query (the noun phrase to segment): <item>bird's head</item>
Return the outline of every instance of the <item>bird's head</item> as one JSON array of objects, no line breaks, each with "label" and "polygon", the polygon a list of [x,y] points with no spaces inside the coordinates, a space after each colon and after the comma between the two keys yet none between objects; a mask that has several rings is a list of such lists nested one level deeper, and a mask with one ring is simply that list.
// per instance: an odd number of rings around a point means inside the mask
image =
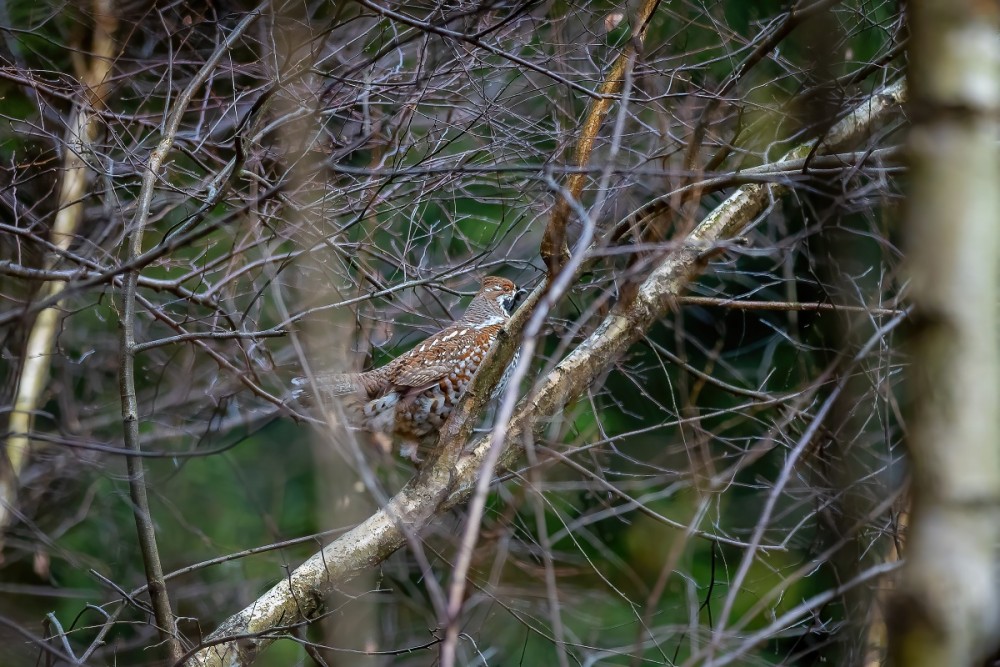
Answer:
[{"label": "bird's head", "polygon": [[505,278],[494,276],[489,276],[484,279],[477,298],[481,298],[493,305],[507,317],[511,315],[516,305],[518,298],[523,294],[524,290],[519,290],[513,282]]}]

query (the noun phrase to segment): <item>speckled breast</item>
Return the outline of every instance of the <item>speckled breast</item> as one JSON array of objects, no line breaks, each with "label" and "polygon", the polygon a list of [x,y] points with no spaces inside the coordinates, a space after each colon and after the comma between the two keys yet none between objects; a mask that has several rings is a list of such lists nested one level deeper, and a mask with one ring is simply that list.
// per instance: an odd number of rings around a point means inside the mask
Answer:
[{"label": "speckled breast", "polygon": [[[402,437],[422,438],[439,431],[466,390],[488,351],[495,341],[501,326],[497,325],[482,328],[463,350],[462,354],[456,357],[453,371],[433,387],[423,392],[413,399],[399,403],[396,411],[395,430]],[[506,370],[494,395],[499,392],[509,379],[511,366]]]}]

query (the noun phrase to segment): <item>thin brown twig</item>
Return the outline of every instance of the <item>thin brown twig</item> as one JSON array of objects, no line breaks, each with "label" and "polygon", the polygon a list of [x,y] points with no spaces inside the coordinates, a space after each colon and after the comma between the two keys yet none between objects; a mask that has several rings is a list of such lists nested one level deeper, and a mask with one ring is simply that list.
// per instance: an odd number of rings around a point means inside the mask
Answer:
[{"label": "thin brown twig", "polygon": [[740,310],[780,311],[831,312],[862,313],[877,316],[892,316],[900,314],[904,310],[899,308],[890,308],[844,305],[825,302],[792,302],[749,300],[726,298],[703,297],[684,295],[677,298],[677,303],[683,305],[692,305]]},{"label": "thin brown twig", "polygon": [[[786,457],[783,467],[769,494],[750,539],[751,546],[745,550],[739,566],[734,576],[721,613],[713,632],[713,640],[705,650],[710,659],[714,656],[734,609],[738,592],[757,557],[757,549],[771,520],[777,501],[785,487],[793,477],[797,462],[819,432],[825,419],[830,413],[838,398],[847,386],[851,376],[850,369],[862,361],[875,347],[883,342],[885,336],[905,321],[908,311],[903,311],[873,333],[868,340],[847,364],[836,385],[827,396],[812,420]],[[687,664],[693,664],[693,660],[689,660]]]},{"label": "thin brown twig", "polygon": [[[510,377],[495,418],[496,423],[490,438],[490,449],[484,460],[470,505],[449,592],[446,614],[445,637],[441,652],[442,667],[450,667],[454,664],[459,632],[459,621],[466,581],[474,547],[478,538],[489,487],[506,442],[507,424],[514,412],[518,388],[526,377],[540,337],[543,324],[562,296],[566,293],[589,259],[587,251],[595,235],[596,221],[606,201],[611,174],[609,169],[601,177],[597,199],[589,212],[573,194],[548,176],[548,184],[581,220],[582,228],[572,254],[555,275],[539,286],[537,302],[533,299],[530,314],[519,338],[521,353]],[[631,73],[637,53],[631,53],[621,71],[624,75],[621,106],[615,123],[607,163],[613,164],[620,145],[632,82]],[[556,597],[555,581],[551,576],[552,562],[546,562],[547,585],[556,642],[560,649],[560,665],[567,665],[562,633],[562,624]],[[492,363],[501,369],[510,363],[510,357],[503,358],[498,349]],[[458,451],[466,439],[445,442],[445,448]],[[532,464],[535,454],[530,439],[523,443]],[[516,332],[520,320],[507,326]]]},{"label": "thin brown twig", "polygon": [[[633,39],[616,58],[609,72],[599,88],[600,98],[594,99],[582,123],[574,159],[574,166],[583,167],[588,164],[597,136],[616,96],[622,90],[626,77],[626,70],[634,66],[636,57],[643,44],[649,23],[659,4],[659,0],[644,0],[637,13]],[[564,197],[558,196],[540,245],[540,254],[548,270],[548,278],[551,283],[568,259],[568,249],[566,245],[566,229],[570,215],[571,202]],[[574,173],[567,179],[566,190],[573,200],[580,200],[586,180],[586,174]]]},{"label": "thin brown twig", "polygon": [[[173,145],[181,120],[195,93],[223,57],[270,3],[266,0],[243,18],[207,60],[177,99],[166,120],[161,140],[149,156],[137,201],[136,211],[127,235],[126,265],[136,261],[142,254],[142,240],[160,170]],[[178,634],[165,583],[148,499],[142,457],[129,455],[126,459],[129,478],[129,487],[150,598],[160,636],[167,644],[171,658],[178,662],[186,652]],[[141,451],[139,428],[139,410],[135,386],[135,360],[137,343],[135,333],[138,278],[141,269],[135,267],[125,272],[121,325],[120,386],[125,447],[136,453]]]},{"label": "thin brown twig", "polygon": [[280,337],[287,334],[286,330],[276,328],[260,331],[243,332],[229,331],[207,332],[190,332],[137,344],[134,349],[137,353],[160,347],[172,345],[182,342],[212,340],[254,339]]}]

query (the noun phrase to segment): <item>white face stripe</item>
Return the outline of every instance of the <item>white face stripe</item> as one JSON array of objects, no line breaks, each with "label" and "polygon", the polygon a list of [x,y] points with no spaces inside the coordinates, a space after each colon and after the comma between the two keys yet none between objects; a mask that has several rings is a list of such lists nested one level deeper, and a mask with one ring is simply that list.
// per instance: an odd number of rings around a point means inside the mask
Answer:
[{"label": "white face stripe", "polygon": [[498,324],[503,324],[507,321],[506,318],[498,316],[491,316],[483,321],[476,324],[476,330],[491,326]]}]

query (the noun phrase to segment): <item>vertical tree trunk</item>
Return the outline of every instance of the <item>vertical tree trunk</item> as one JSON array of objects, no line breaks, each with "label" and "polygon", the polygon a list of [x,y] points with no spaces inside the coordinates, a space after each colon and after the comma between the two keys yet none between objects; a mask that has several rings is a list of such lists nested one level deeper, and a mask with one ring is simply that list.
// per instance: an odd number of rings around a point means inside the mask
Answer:
[{"label": "vertical tree trunk", "polygon": [[910,373],[913,401],[909,445],[913,468],[913,522],[905,556],[908,561],[890,614],[891,648],[894,665],[956,666],[978,664],[1000,639],[1000,600],[997,576],[997,543],[1000,536],[1000,431],[997,268],[1000,263],[1000,157],[997,146],[1000,90],[1000,4],[978,0],[924,0],[911,3],[912,30],[910,75],[913,128],[910,140],[912,171],[910,207],[907,225],[914,319]]}]

